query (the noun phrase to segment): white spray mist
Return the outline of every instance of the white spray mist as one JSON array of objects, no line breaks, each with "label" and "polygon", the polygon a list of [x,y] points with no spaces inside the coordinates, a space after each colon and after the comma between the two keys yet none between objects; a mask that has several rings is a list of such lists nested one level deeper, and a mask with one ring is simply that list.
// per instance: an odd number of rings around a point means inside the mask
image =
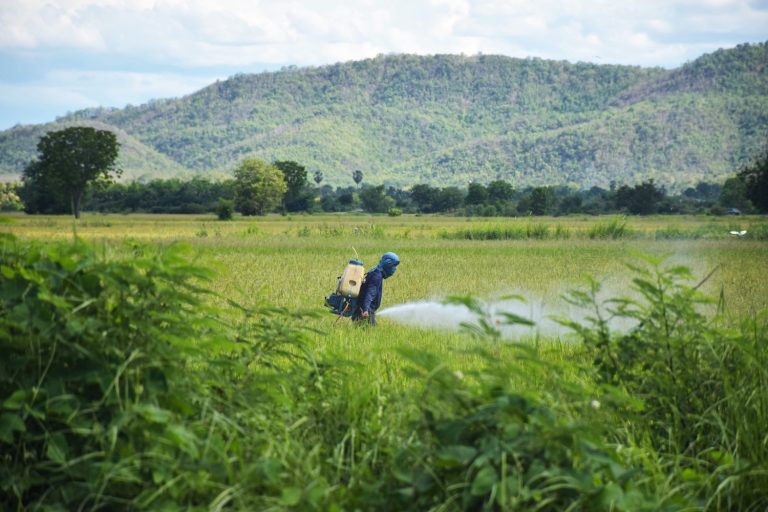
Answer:
[{"label": "white spray mist", "polygon": [[[538,335],[549,337],[563,337],[573,333],[571,329],[560,324],[554,319],[563,318],[585,325],[587,317],[593,315],[594,311],[576,307],[559,298],[551,300],[536,298],[531,293],[516,293],[517,296],[527,297],[527,301],[503,299],[484,303],[485,315],[501,333],[506,338],[515,338]],[[385,317],[402,324],[426,328],[442,329],[455,331],[460,330],[463,323],[474,323],[477,319],[477,315],[462,304],[446,303],[440,300],[428,300],[396,305],[380,311],[376,316]],[[609,326],[613,331],[626,332],[636,324],[630,318],[609,319]],[[503,313],[510,313],[533,322],[534,326],[514,324],[509,326]],[[610,297],[617,297],[621,294],[604,289],[597,298],[602,301]]]}]

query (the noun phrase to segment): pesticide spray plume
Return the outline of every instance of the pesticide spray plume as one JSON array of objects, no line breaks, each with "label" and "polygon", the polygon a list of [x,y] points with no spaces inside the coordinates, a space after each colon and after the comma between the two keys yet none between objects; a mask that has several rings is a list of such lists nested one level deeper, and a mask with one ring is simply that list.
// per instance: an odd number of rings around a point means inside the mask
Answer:
[{"label": "pesticide spray plume", "polygon": [[[483,311],[481,316],[457,300],[426,300],[397,305],[382,310],[377,315],[398,323],[422,328],[455,331],[461,330],[464,324],[476,324],[479,316],[485,318],[499,331],[504,338],[513,339],[524,337],[541,336],[553,338],[563,338],[573,334],[572,329],[559,323],[556,319],[565,319],[586,325],[588,316],[593,315],[593,311],[573,306],[561,298],[546,300],[539,297],[532,299],[534,295],[529,293],[515,293],[513,297],[527,297],[527,300],[515,299],[502,299],[478,303]],[[609,328],[615,332],[628,332],[637,323],[625,318],[609,320]],[[534,325],[509,324],[508,319],[510,314],[532,322]],[[603,299],[618,296],[604,289],[599,298]]]},{"label": "pesticide spray plume", "polygon": [[[482,303],[483,315],[504,337],[511,338],[540,334],[547,336],[561,336],[571,331],[548,316],[558,314],[553,307],[546,309],[542,303],[523,302],[516,300],[501,300],[494,302]],[[378,313],[377,316],[388,318],[397,323],[419,327],[457,331],[461,329],[463,324],[477,323],[478,315],[463,304],[434,300],[402,304],[387,308]],[[534,322],[533,326],[506,323],[507,317],[504,312]]]}]

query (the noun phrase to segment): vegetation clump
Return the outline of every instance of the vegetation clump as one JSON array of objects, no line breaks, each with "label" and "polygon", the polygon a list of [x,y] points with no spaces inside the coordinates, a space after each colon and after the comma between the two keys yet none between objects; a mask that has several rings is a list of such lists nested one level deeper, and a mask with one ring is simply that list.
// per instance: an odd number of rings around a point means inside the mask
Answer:
[{"label": "vegetation clump", "polygon": [[[768,449],[765,445],[768,319],[757,315],[741,325],[724,323],[716,302],[702,295],[684,267],[663,267],[659,260],[634,268],[636,297],[598,301],[599,285],[570,292],[569,301],[592,312],[586,322],[563,320],[583,342],[570,360],[546,360],[539,344],[510,345],[499,335],[494,322],[479,317],[472,332],[481,339],[464,354],[475,363],[460,373],[435,354],[404,346],[397,349],[407,381],[396,384],[330,352],[322,358],[309,347],[301,315],[265,305],[245,306],[207,291],[212,272],[193,263],[193,256],[182,246],[155,248],[136,244],[92,246],[84,242],[35,244],[4,235],[0,246],[0,509],[235,510],[551,510],[762,510],[768,505]],[[507,322],[531,324],[517,315],[500,314]],[[615,319],[623,319],[627,328],[612,331]]]}]

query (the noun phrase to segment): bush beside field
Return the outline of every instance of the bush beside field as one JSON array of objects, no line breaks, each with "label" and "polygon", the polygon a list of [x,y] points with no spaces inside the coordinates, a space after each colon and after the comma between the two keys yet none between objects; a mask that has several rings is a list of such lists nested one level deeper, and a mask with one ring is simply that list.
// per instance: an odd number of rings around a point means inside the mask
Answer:
[{"label": "bush beside field", "polygon": [[[767,318],[758,315],[727,327],[717,314],[723,306],[702,295],[686,269],[652,261],[635,269],[636,300],[599,300],[598,286],[571,292],[570,301],[595,311],[581,324],[564,319],[582,340],[577,357],[558,362],[533,345],[508,345],[490,323],[479,320],[478,343],[465,350],[476,362],[471,370],[458,371],[432,352],[403,347],[396,352],[408,382],[396,385],[357,362],[315,350],[308,341],[311,335],[294,312],[270,306],[246,307],[207,290],[213,275],[181,247],[136,244],[34,243],[4,235],[0,249],[0,461],[0,506],[4,509],[95,510],[568,510],[762,510],[768,506],[768,454],[762,427],[768,423]],[[613,316],[636,321],[631,331],[611,332]]]}]

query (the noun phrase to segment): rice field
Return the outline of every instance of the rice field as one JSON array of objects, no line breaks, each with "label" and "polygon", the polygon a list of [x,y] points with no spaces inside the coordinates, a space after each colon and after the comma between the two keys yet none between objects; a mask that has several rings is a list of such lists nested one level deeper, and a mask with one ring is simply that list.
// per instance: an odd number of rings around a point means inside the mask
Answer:
[{"label": "rice field", "polygon": [[[85,238],[91,245],[63,244],[50,247],[56,266],[38,260],[40,245],[3,241],[4,345],[12,382],[1,396],[0,449],[15,440],[39,460],[18,449],[6,453],[0,477],[14,493],[0,501],[20,510],[23,503],[54,504],[60,509],[193,510],[627,510],[763,510],[768,503],[765,438],[766,398],[765,313],[768,309],[768,221],[759,217],[706,217],[473,219],[439,216],[338,215],[250,218],[222,222],[208,216],[86,214],[82,219],[12,215],[0,218],[0,232],[39,242]],[[688,296],[658,293],[633,327],[609,324],[626,336],[605,337],[594,326],[578,336],[548,320],[553,314],[582,324],[590,313],[565,302],[562,295],[593,278],[602,284],[602,298],[634,296],[632,265],[646,266],[649,257],[692,270],[690,283],[714,299],[709,305]],[[370,269],[387,250],[402,258],[396,274],[386,282],[379,325],[372,329],[329,314],[322,303],[350,258],[360,259]],[[501,329],[504,310],[536,321],[535,328],[483,339],[457,328],[459,314],[442,306],[447,299],[470,301],[470,297],[486,303],[486,327]],[[184,246],[190,262],[214,270],[201,301],[184,295],[180,283],[197,274],[185,258],[173,260],[176,245]],[[106,390],[102,395],[62,393],[59,382],[93,382],[97,371]],[[385,310],[415,306],[430,326],[403,323]],[[247,327],[231,300],[256,312]],[[662,279],[645,283],[655,294],[670,284]],[[93,409],[108,420],[109,429],[93,422]],[[282,308],[273,323],[263,306]],[[725,319],[708,325],[717,307]],[[666,299],[675,325],[666,325]],[[72,372],[87,359],[86,371]]]},{"label": "rice field", "polygon": [[[78,223],[67,217],[7,216],[0,230],[25,238],[48,240],[80,237],[112,246],[121,241],[134,241],[161,246],[178,243],[190,245],[198,262],[215,270],[216,276],[209,285],[222,305],[228,298],[246,305],[267,303],[297,311],[313,311],[319,315],[308,320],[309,326],[325,333],[314,336],[316,350],[352,356],[386,374],[391,371],[391,351],[395,346],[413,345],[440,353],[460,366],[472,365],[464,356],[458,357],[455,349],[473,345],[473,339],[462,333],[399,324],[381,317],[379,329],[362,331],[347,320],[327,314],[322,299],[334,289],[336,279],[350,258],[360,258],[368,268],[376,264],[382,252],[395,251],[403,260],[397,274],[386,282],[382,308],[422,301],[441,301],[452,296],[471,296],[490,302],[510,294],[523,295],[536,321],[548,313],[563,313],[562,293],[592,276],[603,283],[607,295],[616,296],[629,292],[631,275],[626,266],[645,254],[665,257],[670,264],[688,266],[700,280],[715,271],[702,288],[710,295],[724,298],[727,315],[741,317],[768,309],[768,236],[768,223],[762,217],[588,217],[492,219],[470,219],[442,216],[301,215],[242,218],[223,223],[212,216],[186,215],[112,215],[86,214]],[[562,358],[570,355],[567,340],[532,331],[527,338],[554,345]],[[464,236],[470,229],[477,233],[532,233],[528,236],[486,238]],[[747,236],[730,235],[734,231],[747,230]],[[594,236],[607,230],[609,235]]]}]

